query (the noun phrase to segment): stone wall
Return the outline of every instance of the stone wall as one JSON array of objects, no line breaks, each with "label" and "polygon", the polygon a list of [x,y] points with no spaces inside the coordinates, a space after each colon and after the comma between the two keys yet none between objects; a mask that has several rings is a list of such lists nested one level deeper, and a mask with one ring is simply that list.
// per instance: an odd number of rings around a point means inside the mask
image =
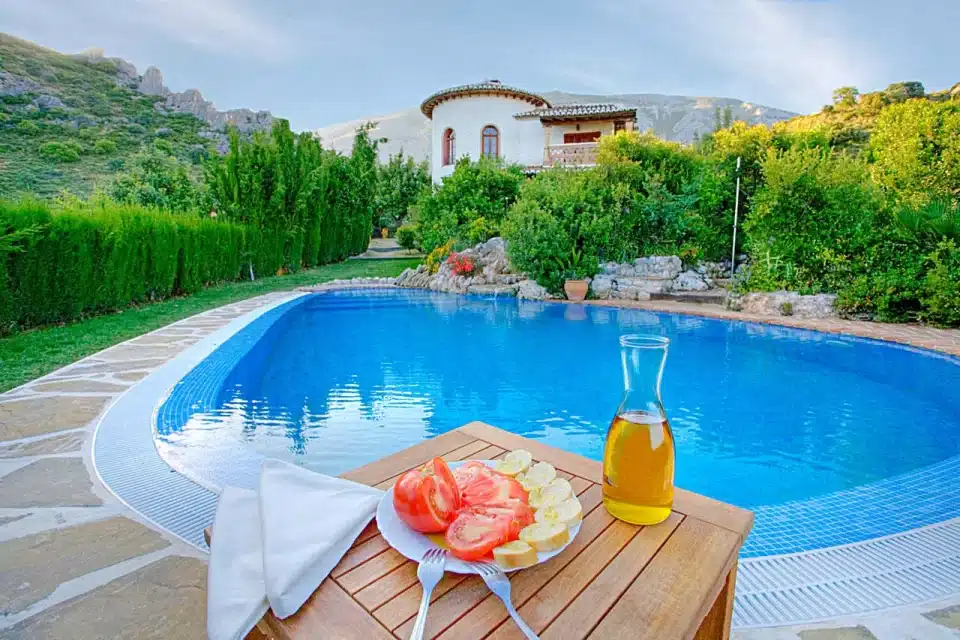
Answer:
[{"label": "stone wall", "polygon": [[[718,288],[714,278],[726,277],[730,266],[722,263],[700,263],[693,269],[683,270],[682,260],[676,256],[651,256],[620,264],[611,262],[602,265],[601,273],[589,280],[592,297],[600,299],[649,300],[652,293],[687,292],[705,291]],[[459,253],[476,259],[478,268],[472,276],[457,276],[444,261],[435,274],[431,274],[425,265],[407,270],[397,278],[396,286],[457,293],[479,293],[517,296],[522,299],[544,300],[554,298],[545,288],[526,276],[512,271],[505,253],[506,243],[500,238],[494,238]]]},{"label": "stone wall", "polygon": [[650,300],[651,294],[678,292],[688,292],[705,291],[718,287],[713,278],[724,276],[730,269],[721,263],[699,263],[695,269],[683,270],[682,260],[676,256],[652,256],[637,259],[629,263],[619,263],[610,262],[603,265],[601,271],[591,282],[591,292],[596,299]]},{"label": "stone wall", "polygon": [[826,294],[804,295],[795,292],[781,291],[766,293],[749,293],[742,296],[730,298],[727,305],[732,310],[767,316],[792,316],[805,319],[821,319],[839,317],[835,308],[836,294]]}]

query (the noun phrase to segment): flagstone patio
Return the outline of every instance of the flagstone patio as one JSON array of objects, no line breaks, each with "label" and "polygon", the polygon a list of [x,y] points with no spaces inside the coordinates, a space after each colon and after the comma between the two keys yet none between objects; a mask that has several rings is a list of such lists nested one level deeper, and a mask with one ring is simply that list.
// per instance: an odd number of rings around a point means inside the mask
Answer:
[{"label": "flagstone patio", "polygon": [[[205,638],[205,553],[141,520],[102,485],[93,469],[90,454],[97,417],[126,389],[197,341],[245,313],[292,294],[273,293],[201,314],[113,347],[0,396],[0,638],[169,638]],[[891,640],[905,638],[960,638],[960,594],[951,600],[800,627],[748,630],[734,633],[743,640]],[[624,304],[642,309],[755,321],[884,339],[960,355],[960,331],[851,321],[753,317],[705,305],[662,302]]]}]

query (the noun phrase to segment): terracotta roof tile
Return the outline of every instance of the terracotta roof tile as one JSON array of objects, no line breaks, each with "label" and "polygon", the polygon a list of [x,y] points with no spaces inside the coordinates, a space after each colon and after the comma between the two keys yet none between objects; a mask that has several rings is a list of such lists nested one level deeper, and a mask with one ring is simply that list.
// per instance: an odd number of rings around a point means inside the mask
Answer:
[{"label": "terracotta roof tile", "polygon": [[515,114],[514,118],[537,118],[546,119],[579,118],[604,115],[623,115],[636,116],[636,108],[630,107],[620,104],[568,104],[553,107],[541,108]]},{"label": "terracotta roof tile", "polygon": [[457,86],[439,91],[426,98],[421,105],[421,111],[426,117],[431,118],[434,107],[441,102],[454,98],[479,94],[500,93],[526,100],[538,107],[550,107],[550,103],[542,96],[519,88],[509,86],[494,80],[484,81],[485,82]]}]

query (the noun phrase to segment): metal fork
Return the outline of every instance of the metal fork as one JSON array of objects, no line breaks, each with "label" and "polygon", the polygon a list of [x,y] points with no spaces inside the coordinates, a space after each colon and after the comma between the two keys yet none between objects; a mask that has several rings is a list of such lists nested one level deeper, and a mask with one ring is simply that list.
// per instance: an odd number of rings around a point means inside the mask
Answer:
[{"label": "metal fork", "polygon": [[443,549],[433,548],[425,553],[418,567],[417,576],[423,588],[423,595],[414,627],[410,636],[411,640],[422,640],[424,633],[428,607],[433,589],[443,577],[447,551]]},{"label": "metal fork", "polygon": [[509,614],[528,640],[539,640],[538,636],[523,620],[512,604],[511,595],[511,581],[497,564],[482,562],[473,565],[492,593],[499,597],[504,604]]}]

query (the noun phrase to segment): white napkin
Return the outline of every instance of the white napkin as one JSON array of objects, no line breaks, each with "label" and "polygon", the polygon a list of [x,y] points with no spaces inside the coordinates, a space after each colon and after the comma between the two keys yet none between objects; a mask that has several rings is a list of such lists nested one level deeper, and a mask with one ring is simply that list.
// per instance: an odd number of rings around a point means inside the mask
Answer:
[{"label": "white napkin", "polygon": [[213,640],[242,639],[270,607],[278,617],[285,618],[296,612],[336,565],[373,517],[382,492],[364,485],[315,473],[278,460],[265,460],[262,465],[258,492],[227,487],[221,495],[215,517],[208,576],[208,636]]}]

